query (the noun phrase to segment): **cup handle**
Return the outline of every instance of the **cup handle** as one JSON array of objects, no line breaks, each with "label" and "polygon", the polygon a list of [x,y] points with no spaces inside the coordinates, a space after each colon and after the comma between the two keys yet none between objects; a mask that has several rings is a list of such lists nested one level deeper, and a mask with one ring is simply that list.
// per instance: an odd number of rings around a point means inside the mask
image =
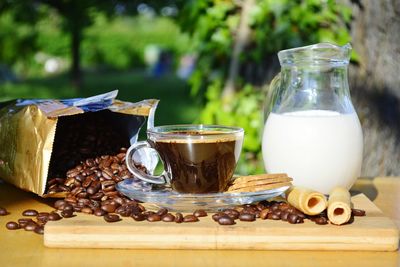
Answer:
[{"label": "cup handle", "polygon": [[147,141],[141,141],[133,144],[128,150],[126,154],[126,164],[129,171],[136,177],[146,182],[152,183],[155,184],[169,184],[168,173],[164,170],[162,174],[159,176],[155,176],[147,174],[141,171],[137,168],[133,162],[133,155],[139,150],[145,148],[151,148],[153,149]]}]

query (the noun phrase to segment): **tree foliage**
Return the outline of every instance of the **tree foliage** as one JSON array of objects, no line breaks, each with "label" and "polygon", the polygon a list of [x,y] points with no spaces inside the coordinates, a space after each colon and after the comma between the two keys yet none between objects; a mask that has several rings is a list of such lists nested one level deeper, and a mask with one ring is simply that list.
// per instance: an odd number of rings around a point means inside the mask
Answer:
[{"label": "tree foliage", "polygon": [[[197,54],[197,67],[190,81],[192,88],[192,94],[196,96],[203,96],[204,108],[200,117],[200,122],[216,124],[235,125],[243,127],[246,133],[242,162],[238,172],[249,173],[262,170],[262,165],[260,161],[261,140],[260,131],[263,123],[261,118],[263,97],[262,87],[271,79],[271,69],[277,69],[277,59],[275,55],[279,50],[321,42],[331,42],[342,44],[349,42],[350,37],[347,25],[351,19],[351,10],[333,0],[322,1],[318,0],[256,0],[230,1],[212,0],[196,1],[187,1],[183,8],[179,22],[183,30],[189,33],[192,39],[193,49]],[[240,65],[239,72],[235,80],[236,94],[227,103],[221,98],[231,62],[233,46],[234,47],[244,5],[247,1],[251,1],[251,8],[247,14],[250,33],[244,49],[240,55]]]}]

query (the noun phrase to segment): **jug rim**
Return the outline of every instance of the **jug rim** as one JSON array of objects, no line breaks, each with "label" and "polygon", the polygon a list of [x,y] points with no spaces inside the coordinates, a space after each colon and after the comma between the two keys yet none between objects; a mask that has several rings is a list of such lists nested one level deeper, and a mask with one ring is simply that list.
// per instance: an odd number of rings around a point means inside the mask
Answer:
[{"label": "jug rim", "polygon": [[328,42],[324,42],[311,45],[293,48],[282,50],[278,52],[278,56],[281,66],[287,66],[312,65],[324,65],[343,66],[348,65],[350,58],[350,53],[352,48],[350,43],[340,46]]}]

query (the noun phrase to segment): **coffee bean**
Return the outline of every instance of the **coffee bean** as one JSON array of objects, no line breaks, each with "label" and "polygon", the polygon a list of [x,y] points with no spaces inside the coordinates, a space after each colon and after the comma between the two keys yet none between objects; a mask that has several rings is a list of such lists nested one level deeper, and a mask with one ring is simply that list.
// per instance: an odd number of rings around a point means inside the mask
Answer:
[{"label": "coffee bean", "polygon": [[260,218],[263,220],[267,219],[267,217],[269,213],[269,208],[267,208],[263,209],[260,213]]},{"label": "coffee bean", "polygon": [[66,218],[70,218],[76,216],[73,214],[73,210],[63,210],[61,213],[62,217]]},{"label": "coffee bean", "polygon": [[115,212],[120,215],[124,217],[128,217],[132,215],[132,208],[129,206],[123,205],[125,206],[119,206],[121,207],[117,208]]},{"label": "coffee bean", "polygon": [[87,199],[82,198],[78,199],[78,205],[81,207],[89,206],[91,203],[92,202],[88,199]]},{"label": "coffee bean", "polygon": [[355,216],[365,216],[366,214],[365,210],[357,209],[352,209],[352,215]]},{"label": "coffee bean", "polygon": [[280,216],[274,213],[270,213],[267,215],[267,219],[278,220],[280,220]]},{"label": "coffee bean", "polygon": [[97,209],[95,209],[93,213],[95,216],[104,216],[107,212],[99,208]]},{"label": "coffee bean", "polygon": [[81,192],[77,194],[76,197],[79,198],[87,198],[89,194],[86,192]]},{"label": "coffee bean", "polygon": [[182,214],[178,212],[177,214],[176,212],[175,218],[175,222],[178,223],[182,223],[183,221],[183,215]]},{"label": "coffee bean", "polygon": [[91,184],[93,180],[92,181],[91,177],[86,177],[82,183],[82,185],[84,188],[88,188]]},{"label": "coffee bean", "polygon": [[285,209],[282,213],[281,211],[280,217],[282,221],[288,221],[288,217],[290,213],[286,210]]},{"label": "coffee bean", "polygon": [[116,197],[112,200],[117,204],[115,205],[121,205],[125,204],[125,199],[120,197]]},{"label": "coffee bean", "polygon": [[290,206],[288,203],[282,202],[280,203],[279,204],[279,209],[283,211],[288,209]]},{"label": "coffee bean", "polygon": [[6,223],[6,228],[9,230],[15,230],[20,229],[20,227],[18,223],[11,221]]},{"label": "coffee bean", "polygon": [[54,204],[54,208],[58,209],[59,210],[63,210],[64,206],[68,203],[64,200],[57,200]]},{"label": "coffee bean", "polygon": [[258,211],[258,210],[251,207],[246,207],[248,208],[244,208],[243,211],[242,209],[240,213],[253,214],[255,215]]},{"label": "coffee bean", "polygon": [[29,223],[34,221],[30,218],[21,218],[19,219],[18,220],[19,225],[22,229],[23,228]]},{"label": "coffee bean", "polygon": [[132,214],[131,217],[136,221],[142,221],[146,220],[146,216],[144,214],[140,213],[134,213],[136,214]]},{"label": "coffee bean", "polygon": [[48,220],[51,221],[57,221],[62,219],[62,218],[58,213],[54,212],[50,213],[48,216]]},{"label": "coffee bean", "polygon": [[36,218],[38,222],[43,223],[47,223],[48,219],[49,221],[49,216],[47,215],[37,215]]},{"label": "coffee bean", "polygon": [[103,217],[105,221],[110,223],[115,222],[117,222],[121,220],[119,216],[120,215],[112,214],[105,214],[107,215],[103,215],[105,216]]},{"label": "coffee bean", "polygon": [[24,229],[27,231],[34,231],[38,225],[34,222],[29,222],[29,223],[25,225]]},{"label": "coffee bean", "polygon": [[219,218],[222,216],[226,215],[226,214],[222,212],[217,212],[219,213],[216,213],[212,215],[212,219],[217,222],[218,222]]},{"label": "coffee bean", "polygon": [[218,219],[218,223],[221,225],[234,225],[235,223],[234,219],[233,219],[227,215],[223,215]]},{"label": "coffee bean", "polygon": [[207,212],[205,210],[200,209],[196,210],[193,214],[194,216],[199,217],[205,217],[207,216]]},{"label": "coffee bean", "polygon": [[82,182],[79,182],[76,178],[74,182],[71,186],[72,189],[70,194],[74,196],[78,195],[79,193],[84,192],[85,189],[82,186]]},{"label": "coffee bean", "polygon": [[83,207],[77,206],[73,206],[73,211],[77,212],[81,212],[82,208]]},{"label": "coffee bean", "polygon": [[105,204],[107,205],[102,205],[101,208],[102,209],[107,212],[109,213],[113,213],[116,209],[118,207],[114,204]]},{"label": "coffee bean", "polygon": [[98,190],[96,190],[96,187],[90,186],[89,188],[88,186],[87,193],[91,195],[92,195],[96,193],[97,193]]},{"label": "coffee bean", "polygon": [[102,192],[98,192],[90,196],[90,199],[95,200],[100,200],[104,197],[104,193]]},{"label": "coffee bean", "polygon": [[196,222],[200,220],[194,215],[190,214],[185,216],[184,215],[183,222]]},{"label": "coffee bean", "polygon": [[89,207],[85,207],[81,209],[81,212],[87,214],[93,214],[93,210]]},{"label": "coffee bean", "polygon": [[300,211],[296,209],[296,210],[293,212],[301,218],[304,219],[306,219],[306,215]]},{"label": "coffee bean", "polygon": [[38,215],[38,211],[32,209],[28,209],[28,210],[23,211],[22,215],[25,216],[36,216]]},{"label": "coffee bean", "polygon": [[[224,212],[222,213],[224,213],[234,220],[239,218],[240,213],[237,210],[233,209],[226,209],[222,211]],[[245,209],[242,211],[243,212]]]},{"label": "coffee bean", "polygon": [[277,209],[275,210],[273,210],[273,214],[275,214],[280,217],[282,212],[281,210]]},{"label": "coffee bean", "polygon": [[156,213],[162,217],[163,216],[167,214],[168,213],[168,209],[164,208],[161,208],[161,209],[156,212]]},{"label": "coffee bean", "polygon": [[67,203],[71,204],[72,203],[76,203],[77,201],[77,200],[74,196],[70,195],[64,198],[66,199],[64,199]]},{"label": "coffee bean", "polygon": [[62,206],[62,210],[65,211],[73,211],[73,206],[69,204],[65,204],[67,205]]},{"label": "coffee bean", "polygon": [[263,210],[267,208],[267,207],[264,202],[258,202],[256,206],[257,210],[261,212]]},{"label": "coffee bean", "polygon": [[239,220],[242,221],[251,222],[256,220],[256,216],[254,214],[246,213],[242,213],[241,215],[240,213]]},{"label": "coffee bean", "polygon": [[175,216],[170,213],[165,214],[162,218],[162,221],[167,222],[174,222],[175,218]]},{"label": "coffee bean", "polygon": [[277,203],[273,204],[270,208],[270,210],[274,211],[279,209],[279,205],[280,204]]},{"label": "coffee bean", "polygon": [[291,224],[296,224],[299,218],[300,217],[296,214],[292,213],[293,214],[289,214],[287,218],[287,221]]},{"label": "coffee bean", "polygon": [[42,226],[37,226],[34,230],[35,233],[41,235],[45,234],[44,233],[44,227]]},{"label": "coffee bean", "polygon": [[9,214],[7,210],[5,208],[1,207],[0,208],[0,216],[4,216]]},{"label": "coffee bean", "polygon": [[324,225],[328,223],[328,220],[324,217],[319,217],[315,218],[314,222],[319,225]]},{"label": "coffee bean", "polygon": [[147,216],[147,221],[152,222],[156,222],[161,220],[161,216],[156,213],[152,214],[151,214]]}]

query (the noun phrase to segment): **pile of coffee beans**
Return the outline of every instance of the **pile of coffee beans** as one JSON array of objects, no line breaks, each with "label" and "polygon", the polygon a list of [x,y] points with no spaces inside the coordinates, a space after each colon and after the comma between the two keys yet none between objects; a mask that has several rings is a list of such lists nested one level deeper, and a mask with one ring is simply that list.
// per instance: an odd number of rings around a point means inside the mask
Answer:
[{"label": "pile of coffee beans", "polygon": [[111,112],[107,110],[96,112],[89,112],[82,114],[70,116],[64,116],[59,118],[57,124],[56,134],[53,147],[49,170],[49,177],[64,177],[67,170],[72,168],[86,159],[95,157],[99,155],[109,155],[116,154],[121,147],[125,147],[129,145],[130,137],[125,129],[121,129],[121,124],[119,120],[122,115]]},{"label": "pile of coffee beans", "polygon": [[60,192],[69,192],[65,201],[72,203],[76,203],[78,199],[87,199],[95,201],[103,201],[119,195],[115,188],[116,184],[124,179],[133,177],[127,169],[125,162],[126,148],[121,148],[118,154],[114,155],[105,155],[98,157],[87,159],[66,172],[66,178],[53,178],[48,181],[48,194],[52,194]]},{"label": "pile of coffee beans", "polygon": [[[148,211],[139,201],[129,199],[118,192],[115,187],[117,183],[132,176],[125,165],[126,148],[121,148],[116,155],[104,155],[99,157],[89,158],[82,161],[77,165],[66,172],[66,178],[54,178],[48,181],[48,193],[67,192],[66,198],[55,201],[54,206],[55,210],[50,212],[41,212],[31,209],[26,210],[22,213],[24,217],[15,222],[11,221],[6,224],[6,228],[10,230],[24,229],[39,234],[43,234],[45,224],[49,221],[55,221],[65,218],[75,217],[75,211],[101,217],[108,223],[114,223],[120,221],[124,218],[130,218],[135,221],[189,223],[198,222],[199,218],[209,216],[205,210],[199,209],[190,214],[184,215],[178,212],[174,214],[170,212],[166,208],[162,208],[157,211]],[[278,220],[285,221],[291,224],[301,224],[307,219],[320,225],[329,224],[326,212],[313,216],[306,215],[292,206],[285,202],[269,201],[262,201],[256,204],[249,204],[222,210],[212,215],[212,219],[220,225],[235,225],[237,220],[244,222],[252,222],[258,220]],[[352,209],[352,216],[365,216],[365,211],[357,209]],[[0,207],[0,217],[10,213],[4,208]],[[146,171],[144,166],[136,166],[144,171]]]}]

